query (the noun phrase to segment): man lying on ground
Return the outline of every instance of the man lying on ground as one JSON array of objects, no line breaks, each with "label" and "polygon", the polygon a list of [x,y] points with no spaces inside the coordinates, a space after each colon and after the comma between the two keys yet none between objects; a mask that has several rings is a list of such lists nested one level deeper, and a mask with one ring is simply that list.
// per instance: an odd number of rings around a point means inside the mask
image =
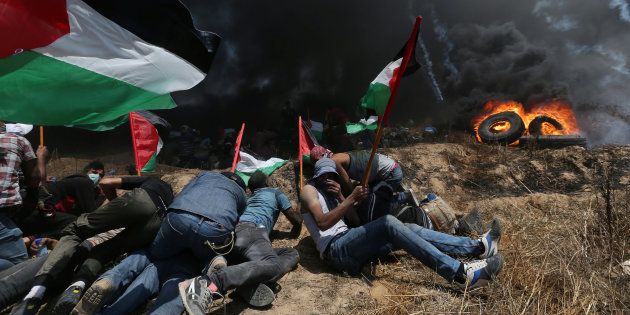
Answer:
[{"label": "man lying on ground", "polygon": [[[447,280],[469,289],[484,286],[500,272],[504,259],[498,252],[498,244],[501,236],[499,221],[493,221],[491,230],[478,240],[450,235],[419,227],[415,224],[404,224],[389,214],[357,228],[348,228],[343,219],[348,213],[354,211],[353,205],[366,197],[366,189],[358,185],[348,197],[344,198],[340,191],[339,180],[335,162],[328,158],[322,158],[315,164],[314,178],[305,185],[301,193],[302,210],[304,222],[320,253],[320,257],[336,269],[352,275],[359,275],[363,265],[371,259],[381,257],[396,249],[402,249]],[[482,260],[467,263],[456,260],[448,255],[463,257],[478,258]]]},{"label": "man lying on ground", "polygon": [[[286,195],[277,189],[268,187],[268,177],[263,173],[257,170],[249,180],[248,186],[252,194],[247,203],[247,207],[239,219],[236,229],[236,240],[232,254],[238,259],[246,262],[229,266],[221,256],[214,259],[215,268],[208,268],[209,272],[201,276],[180,283],[179,288],[180,295],[189,314],[204,314],[212,302],[212,294],[225,294],[228,290],[237,288],[237,293],[249,304],[256,307],[263,307],[271,304],[275,297],[273,290],[266,285],[279,279],[298,265],[299,253],[294,248],[273,248],[269,236],[278,218],[280,212],[284,213],[293,226],[293,235],[298,234],[301,229],[302,219],[299,213],[294,210]],[[224,260],[220,264],[217,260]]]},{"label": "man lying on ground", "polygon": [[[141,274],[153,261],[158,268],[158,262],[175,259],[187,253],[191,253],[200,265],[209,265],[212,259],[221,254],[228,254],[234,243],[234,230],[238,217],[246,207],[245,184],[239,176],[230,172],[219,173],[204,171],[191,180],[177,196],[169,207],[166,216],[157,234],[148,249],[132,254],[96,281],[86,292],[85,296],[75,308],[72,314],[93,314],[112,301],[116,293],[125,289],[125,285],[130,283],[136,275]],[[162,288],[149,313],[178,314],[185,310],[176,288],[176,282],[166,280],[161,282],[168,286]],[[141,305],[151,296],[143,294],[134,297],[133,301],[129,301],[130,305]],[[195,274],[199,274],[198,270],[178,270],[177,274],[188,272]],[[154,282],[160,271],[151,274]]]},{"label": "man lying on ground", "polygon": [[[81,242],[100,233],[121,228],[126,229],[111,239],[93,248],[75,276],[73,282],[63,293],[53,308],[54,314],[67,314],[78,302],[86,285],[94,280],[100,273],[103,265],[123,253],[144,247],[154,238],[160,226],[161,220],[166,207],[173,199],[173,193],[170,185],[156,178],[132,176],[133,177],[119,177],[103,179],[100,184],[103,191],[110,202],[89,213],[81,215],[77,220],[66,227],[57,246],[49,255],[36,277],[34,285],[24,299],[14,307],[12,314],[36,314],[42,303],[45,291],[53,282],[61,280],[60,276],[69,263],[72,257],[79,251]],[[131,190],[118,198],[116,193],[117,188]]]}]

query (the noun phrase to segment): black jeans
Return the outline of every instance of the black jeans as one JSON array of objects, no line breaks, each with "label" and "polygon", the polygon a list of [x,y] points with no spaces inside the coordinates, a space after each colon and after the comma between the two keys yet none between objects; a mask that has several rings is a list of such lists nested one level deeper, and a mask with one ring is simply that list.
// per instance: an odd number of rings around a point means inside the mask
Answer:
[{"label": "black jeans", "polygon": [[221,269],[217,272],[209,275],[210,280],[216,284],[221,292],[244,286],[276,281],[291,270],[297,265],[299,258],[298,252],[292,248],[282,248],[274,249],[270,242],[267,229],[263,228],[257,228],[255,224],[247,222],[243,222],[236,225],[236,239],[233,256],[234,255],[246,262],[235,265],[231,265]]},{"label": "black jeans", "polygon": [[47,258],[44,256],[26,260],[1,272],[0,273],[0,311],[20,299],[30,288],[34,281],[35,275]]},{"label": "black jeans", "polygon": [[81,243],[88,238],[103,232],[124,227],[125,229],[113,238],[93,248],[86,259],[81,265],[75,278],[90,282],[100,275],[103,265],[123,253],[137,250],[146,246],[154,239],[161,223],[161,215],[149,196],[143,189],[137,188],[89,213],[83,214],[74,222],[67,226],[62,233],[62,236],[54,250],[50,252],[46,261],[37,274],[36,284],[48,285],[52,281],[58,280],[59,276],[77,252]]}]

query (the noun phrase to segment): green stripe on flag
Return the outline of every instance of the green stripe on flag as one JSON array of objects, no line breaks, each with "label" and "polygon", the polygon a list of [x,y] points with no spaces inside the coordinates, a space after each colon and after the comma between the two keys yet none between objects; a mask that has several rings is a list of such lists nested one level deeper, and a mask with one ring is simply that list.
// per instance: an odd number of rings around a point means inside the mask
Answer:
[{"label": "green stripe on flag", "polygon": [[147,163],[141,170],[141,172],[154,172],[157,164],[157,155],[158,154],[154,153],[151,158]]},{"label": "green stripe on flag", "polygon": [[[256,170],[256,171],[260,171],[267,175],[271,175],[274,171],[286,164],[287,162],[285,159],[274,164],[264,167],[262,167]],[[255,171],[250,172],[244,172],[237,170],[236,169],[236,174],[240,176],[247,185],[248,182],[250,177],[252,176]]]},{"label": "green stripe on flag", "polygon": [[127,83],[30,51],[25,51],[9,57],[0,59],[0,98],[6,106],[0,107],[0,117],[5,120],[42,125],[97,125],[102,123],[111,122],[132,111],[147,109],[173,109],[176,105],[169,94],[162,95],[147,91]]},{"label": "green stripe on flag", "polygon": [[373,109],[378,115],[382,115],[384,113],[391,94],[390,86],[381,83],[375,82],[370,84],[369,88],[365,95],[361,101],[361,106],[366,109]]}]

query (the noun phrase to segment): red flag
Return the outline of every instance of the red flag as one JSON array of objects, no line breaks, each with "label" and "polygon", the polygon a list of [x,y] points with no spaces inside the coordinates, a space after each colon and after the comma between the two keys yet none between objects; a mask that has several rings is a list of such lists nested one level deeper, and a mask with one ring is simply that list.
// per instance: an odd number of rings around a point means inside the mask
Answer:
[{"label": "red flag", "polygon": [[392,78],[389,83],[391,94],[388,101],[387,106],[383,115],[383,123],[385,124],[388,122],[391,111],[392,110],[398,87],[403,76],[406,75],[408,65],[415,50],[418,39],[419,28],[423,18],[419,16],[415,18],[415,23],[413,27],[412,32],[406,44],[405,48],[402,62],[400,67],[396,69]]},{"label": "red flag", "polygon": [[245,126],[245,123],[242,123],[242,126],[235,143],[235,148],[233,161],[231,169],[231,172],[235,172],[236,168],[237,165],[240,160],[240,148],[243,135]]},{"label": "red flag", "polygon": [[137,173],[140,175],[142,169],[151,159],[158,150],[159,140],[159,136],[156,128],[151,123],[138,113],[130,112],[129,117],[132,139],[134,150],[134,155]]}]

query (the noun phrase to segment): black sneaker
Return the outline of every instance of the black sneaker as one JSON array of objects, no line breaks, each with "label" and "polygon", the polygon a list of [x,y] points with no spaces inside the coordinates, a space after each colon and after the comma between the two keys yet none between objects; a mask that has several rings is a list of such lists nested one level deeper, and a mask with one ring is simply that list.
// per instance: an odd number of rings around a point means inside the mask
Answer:
[{"label": "black sneaker", "polygon": [[71,311],[79,302],[81,298],[84,288],[77,286],[71,286],[64,291],[59,298],[53,308],[52,311],[53,314],[69,314]]},{"label": "black sneaker", "polygon": [[217,292],[213,292],[208,288],[209,282],[202,276],[200,276],[195,278],[186,280],[178,284],[180,296],[187,312],[192,315],[202,315],[206,314],[206,311],[213,301],[212,295]]},{"label": "black sneaker", "polygon": [[483,235],[480,239],[484,246],[484,252],[480,256],[481,259],[489,258],[497,254],[500,240],[501,238],[501,225],[499,220],[495,218],[492,222],[490,230]]},{"label": "black sneaker", "polygon": [[42,304],[42,298],[29,298],[21,300],[18,304],[14,306],[10,314],[13,315],[32,315],[30,314],[36,315],[39,310]]},{"label": "black sneaker", "polygon": [[503,256],[499,253],[487,259],[472,262],[464,264],[464,269],[466,281],[465,283],[455,283],[462,289],[466,289],[471,290],[486,286],[492,281],[493,281],[501,270],[504,262]]},{"label": "black sneaker", "polygon": [[99,279],[90,286],[76,306],[72,310],[69,314],[76,315],[85,315],[98,313],[113,296],[115,292],[113,285],[108,279]]},{"label": "black sneaker", "polygon": [[275,296],[274,291],[270,287],[265,284],[261,284],[243,287],[236,289],[236,293],[242,298],[250,305],[254,307],[264,307],[269,305],[273,303]]}]

